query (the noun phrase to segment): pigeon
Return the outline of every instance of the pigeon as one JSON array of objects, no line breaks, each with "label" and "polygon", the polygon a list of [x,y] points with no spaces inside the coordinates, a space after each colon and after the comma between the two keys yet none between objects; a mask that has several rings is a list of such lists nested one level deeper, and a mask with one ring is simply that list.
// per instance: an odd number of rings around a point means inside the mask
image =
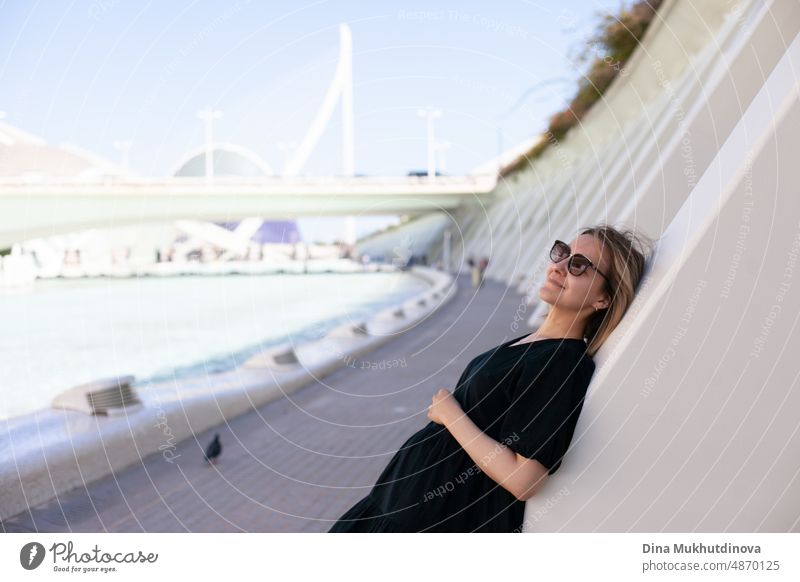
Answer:
[{"label": "pigeon", "polygon": [[214,438],[211,442],[207,447],[205,453],[205,459],[208,463],[213,464],[218,456],[220,455],[222,450],[222,446],[219,440],[219,434],[215,434]]}]

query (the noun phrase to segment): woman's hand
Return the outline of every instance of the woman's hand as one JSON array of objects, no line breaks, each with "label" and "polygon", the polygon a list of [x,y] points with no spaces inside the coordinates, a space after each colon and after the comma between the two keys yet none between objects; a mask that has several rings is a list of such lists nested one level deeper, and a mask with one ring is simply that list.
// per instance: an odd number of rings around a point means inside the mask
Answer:
[{"label": "woman's hand", "polygon": [[451,392],[446,389],[440,389],[432,398],[432,404],[429,406],[427,415],[429,419],[441,425],[446,425],[460,417],[463,413],[462,408]]}]

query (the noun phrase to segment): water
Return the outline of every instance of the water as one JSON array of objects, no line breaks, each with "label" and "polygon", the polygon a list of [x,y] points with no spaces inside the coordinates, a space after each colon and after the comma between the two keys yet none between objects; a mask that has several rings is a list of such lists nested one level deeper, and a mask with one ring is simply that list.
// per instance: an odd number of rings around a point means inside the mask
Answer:
[{"label": "water", "polygon": [[288,339],[295,343],[319,337],[320,329],[329,329],[349,320],[354,321],[422,292],[429,286],[423,281],[407,273],[372,273],[267,275],[37,281],[32,291],[22,294],[0,295],[0,320],[4,329],[0,341],[0,418],[7,418],[49,407],[54,395],[78,384],[109,376],[135,374],[137,382],[206,374],[232,369],[260,350]]}]

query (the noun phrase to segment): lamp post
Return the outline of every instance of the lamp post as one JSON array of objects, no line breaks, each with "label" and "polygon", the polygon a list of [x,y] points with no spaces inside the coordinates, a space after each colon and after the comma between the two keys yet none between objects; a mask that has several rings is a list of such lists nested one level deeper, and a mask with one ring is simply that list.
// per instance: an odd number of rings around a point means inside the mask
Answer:
[{"label": "lamp post", "polygon": [[210,184],[213,180],[214,171],[213,164],[213,121],[222,117],[222,112],[209,107],[198,112],[198,117],[205,122],[205,167],[206,181]]},{"label": "lamp post", "polygon": [[428,179],[432,182],[435,178],[436,166],[435,153],[434,120],[442,115],[442,111],[431,106],[418,110],[418,115],[426,119],[427,123],[427,147],[428,169]]}]

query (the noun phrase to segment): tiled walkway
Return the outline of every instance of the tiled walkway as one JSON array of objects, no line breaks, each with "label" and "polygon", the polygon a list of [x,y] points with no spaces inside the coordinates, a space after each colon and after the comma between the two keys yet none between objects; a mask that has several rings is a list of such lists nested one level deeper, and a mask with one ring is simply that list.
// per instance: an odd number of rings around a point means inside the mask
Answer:
[{"label": "tiled walkway", "polygon": [[[459,290],[450,302],[412,330],[353,361],[345,367],[304,388],[178,445],[176,462],[169,463],[158,453],[115,475],[109,476],[5,521],[1,527],[7,531],[74,532],[209,532],[234,531],[285,532],[324,532],[348,508],[367,493],[390,458],[409,436],[429,422],[426,415],[432,396],[441,387],[452,389],[464,367],[474,356],[510,338],[527,333],[522,295],[488,279],[477,293],[471,286],[468,275],[459,277]],[[218,431],[224,448],[216,467],[205,466],[201,451]]]}]

